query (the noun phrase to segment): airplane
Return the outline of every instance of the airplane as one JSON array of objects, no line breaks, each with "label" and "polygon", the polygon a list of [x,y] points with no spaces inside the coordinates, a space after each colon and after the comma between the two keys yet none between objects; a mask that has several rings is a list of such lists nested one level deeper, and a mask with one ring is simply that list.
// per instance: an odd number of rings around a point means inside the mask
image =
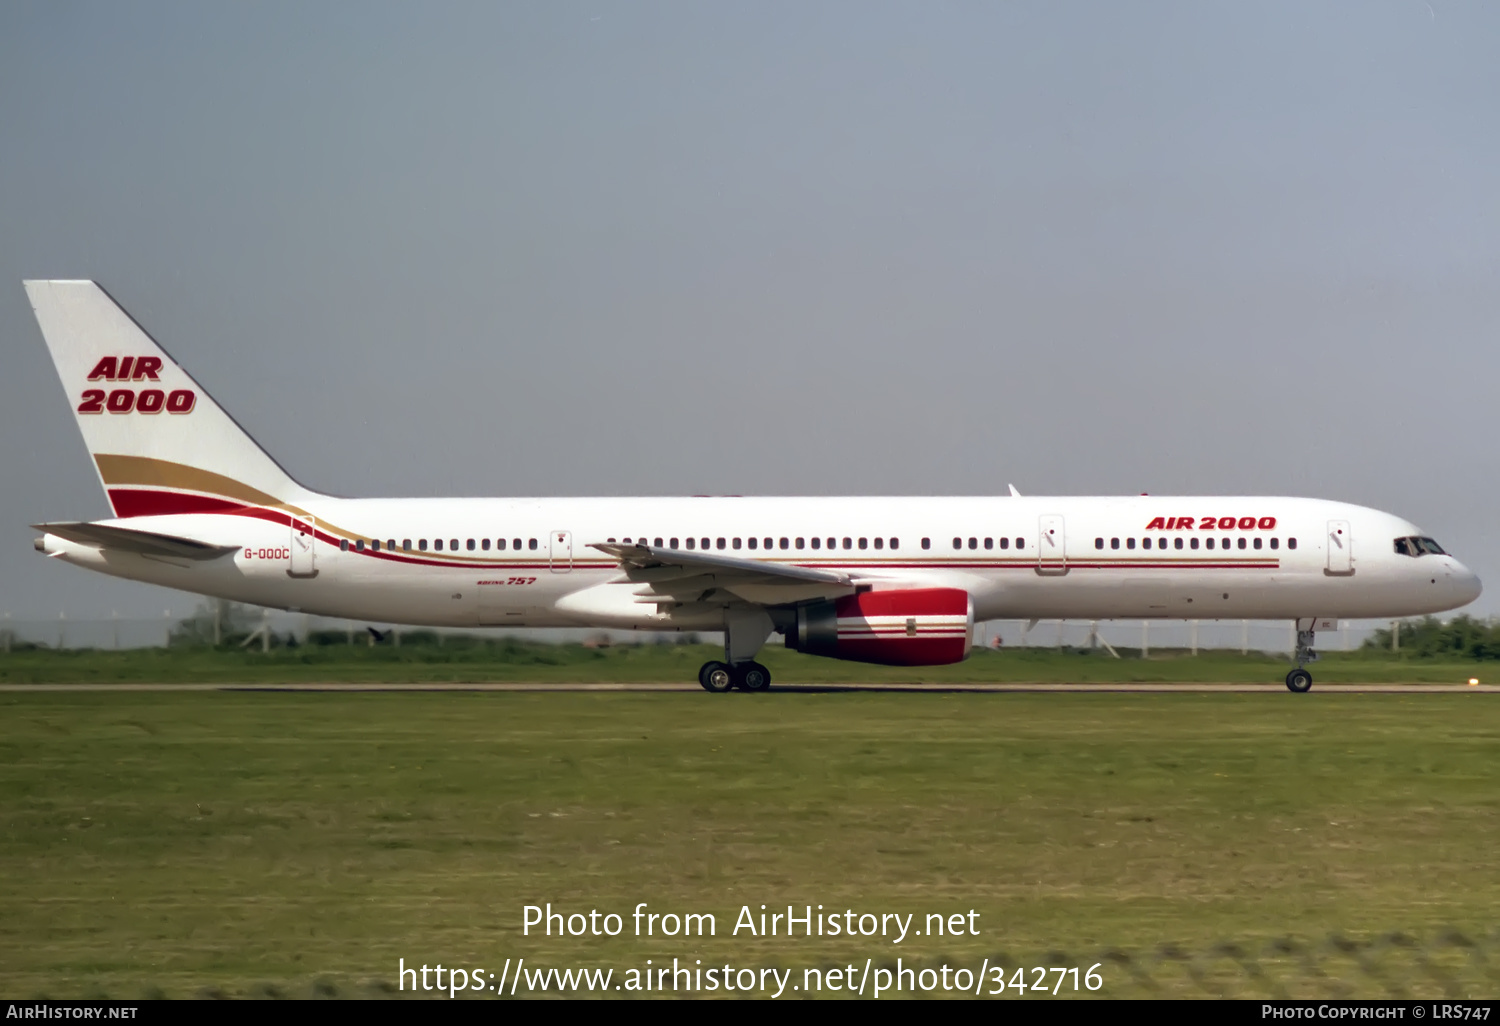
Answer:
[{"label": "airplane", "polygon": [[1390,513],[1330,500],[1262,496],[1032,497],[1016,493],[994,497],[344,498],[319,493],[297,482],[97,284],[87,280],[28,280],[25,288],[114,515],[99,521],[37,524],[36,549],[52,558],[106,574],[265,607],[383,623],[448,627],[567,627],[724,632],[724,657],[703,664],[698,683],[710,692],[767,690],[771,673],[755,658],[774,633],[792,650],[843,660],[909,666],[952,664],[969,656],[976,623],[998,619],[1295,619],[1298,639],[1286,685],[1293,693],[1309,691],[1316,630],[1334,628],[1339,618],[1391,618],[1440,612],[1468,604],[1482,593],[1478,578],[1415,525]]}]

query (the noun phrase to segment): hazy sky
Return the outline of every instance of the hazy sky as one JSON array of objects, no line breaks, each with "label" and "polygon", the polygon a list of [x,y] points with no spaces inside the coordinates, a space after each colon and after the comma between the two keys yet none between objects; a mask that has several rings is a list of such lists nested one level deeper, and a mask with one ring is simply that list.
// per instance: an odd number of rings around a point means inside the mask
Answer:
[{"label": "hazy sky", "polygon": [[1406,515],[1437,537],[1491,585],[1478,610],[1500,610],[1500,472],[1495,428],[1500,327],[1500,5],[1417,0],[1304,3],[851,3],[95,4],[7,1],[0,8],[0,613],[75,617],[191,608],[191,599],[49,562],[31,550],[31,521],[107,516],[106,506],[19,282],[24,277],[96,277],[296,476],[311,487],[348,495],[1003,493],[1291,493],[1355,501]]}]

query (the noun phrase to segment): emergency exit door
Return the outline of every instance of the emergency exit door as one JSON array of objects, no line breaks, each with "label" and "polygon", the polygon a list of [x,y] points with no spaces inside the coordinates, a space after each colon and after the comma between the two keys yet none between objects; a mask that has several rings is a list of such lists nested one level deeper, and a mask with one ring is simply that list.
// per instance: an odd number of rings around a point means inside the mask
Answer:
[{"label": "emergency exit door", "polygon": [[1038,572],[1043,573],[1061,574],[1066,572],[1065,539],[1065,530],[1064,517],[1060,515],[1041,515],[1039,519],[1038,544]]},{"label": "emergency exit door", "polygon": [[572,549],[571,533],[567,531],[555,531],[550,534],[550,568],[553,573],[565,573],[571,571]]},{"label": "emergency exit door", "polygon": [[302,518],[294,516],[290,520],[290,541],[288,575],[292,577],[308,578],[316,576],[317,572],[315,564],[315,519],[310,517]]},{"label": "emergency exit door", "polygon": [[1326,541],[1326,572],[1332,575],[1351,575],[1354,571],[1352,564],[1352,539],[1349,522],[1341,520],[1328,521],[1328,535]]}]

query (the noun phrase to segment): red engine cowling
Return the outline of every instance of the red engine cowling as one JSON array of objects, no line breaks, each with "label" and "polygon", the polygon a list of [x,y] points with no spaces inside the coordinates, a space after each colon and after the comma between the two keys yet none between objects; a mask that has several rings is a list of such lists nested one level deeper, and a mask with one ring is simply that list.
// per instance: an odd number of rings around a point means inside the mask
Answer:
[{"label": "red engine cowling", "polygon": [[870,591],[798,607],[796,629],[787,633],[787,647],[806,653],[853,661],[908,666],[949,664],[963,661],[971,650],[974,623],[973,608],[967,591],[941,588],[928,589]]}]

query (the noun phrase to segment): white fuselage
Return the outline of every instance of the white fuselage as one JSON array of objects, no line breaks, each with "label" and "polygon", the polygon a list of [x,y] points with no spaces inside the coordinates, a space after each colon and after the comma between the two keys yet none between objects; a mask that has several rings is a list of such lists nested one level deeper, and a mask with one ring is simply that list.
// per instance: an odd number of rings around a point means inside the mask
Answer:
[{"label": "white fuselage", "polygon": [[250,510],[137,517],[106,522],[240,549],[217,560],[195,561],[104,550],[46,535],[38,547],[66,561],[118,576],[248,603],[373,622],[439,626],[581,626],[657,630],[712,630],[722,626],[722,610],[691,606],[672,611],[642,601],[615,559],[590,545],[630,539],[660,546],[702,549],[737,558],[841,570],[874,588],[943,587],[968,591],[976,618],[1384,618],[1439,612],[1471,602],[1481,591],[1477,577],[1449,555],[1408,556],[1395,551],[1395,539],[1422,533],[1406,520],[1373,509],[1322,500],[1267,497],[1011,497],[987,498],[812,498],[320,499],[305,506],[317,525],[311,560],[292,565],[288,526]]}]

